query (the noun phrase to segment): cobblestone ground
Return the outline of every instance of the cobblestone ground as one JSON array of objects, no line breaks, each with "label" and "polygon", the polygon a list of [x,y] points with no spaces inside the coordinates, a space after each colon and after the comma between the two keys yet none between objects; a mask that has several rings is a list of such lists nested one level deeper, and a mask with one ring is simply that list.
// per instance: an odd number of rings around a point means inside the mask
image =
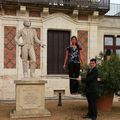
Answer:
[{"label": "cobblestone ground", "polygon": [[[46,107],[52,114],[52,116],[51,117],[39,118],[34,118],[18,119],[10,119],[9,114],[11,110],[15,108],[15,104],[7,103],[6,104],[0,103],[0,120],[83,120],[81,116],[85,113],[87,112],[87,104],[85,100],[64,100],[63,103],[62,107],[58,107],[57,104],[57,100],[47,100],[46,103]],[[103,113],[99,113],[98,118],[97,120],[120,120],[120,101],[118,102],[114,102],[113,105],[112,111]]]}]

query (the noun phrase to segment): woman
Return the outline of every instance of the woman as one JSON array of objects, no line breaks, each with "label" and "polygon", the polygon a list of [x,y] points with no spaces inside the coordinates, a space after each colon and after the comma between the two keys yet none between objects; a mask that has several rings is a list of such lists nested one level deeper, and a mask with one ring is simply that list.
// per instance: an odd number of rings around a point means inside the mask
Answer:
[{"label": "woman", "polygon": [[64,64],[63,68],[65,69],[68,62],[68,67],[70,82],[70,92],[71,94],[79,92],[78,91],[78,89],[79,85],[77,80],[71,78],[78,78],[80,73],[80,63],[82,63],[82,61],[80,53],[81,48],[78,44],[76,36],[73,36],[71,39],[71,44],[68,48],[67,46],[66,53],[64,63]]}]

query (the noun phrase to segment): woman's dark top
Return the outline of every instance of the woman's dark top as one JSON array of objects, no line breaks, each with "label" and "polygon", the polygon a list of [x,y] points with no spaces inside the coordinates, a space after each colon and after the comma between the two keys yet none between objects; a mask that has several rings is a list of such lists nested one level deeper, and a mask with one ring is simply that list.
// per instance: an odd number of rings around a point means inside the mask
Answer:
[{"label": "woman's dark top", "polygon": [[78,45],[76,48],[71,47],[73,46],[69,46],[67,47],[68,53],[68,63],[80,63],[80,62],[79,54],[81,49]]}]

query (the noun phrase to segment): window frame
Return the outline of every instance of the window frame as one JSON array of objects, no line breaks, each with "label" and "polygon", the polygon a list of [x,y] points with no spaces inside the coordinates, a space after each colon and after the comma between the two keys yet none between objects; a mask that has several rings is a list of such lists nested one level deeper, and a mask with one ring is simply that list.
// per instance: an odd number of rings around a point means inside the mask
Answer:
[{"label": "window frame", "polygon": [[[113,35],[104,35],[104,51],[107,49],[112,49],[114,51],[112,52],[116,54],[116,50],[119,49],[120,49],[120,44],[118,47],[116,44],[116,38],[119,38],[120,38],[120,35],[119,35],[116,37]],[[112,37],[113,39],[113,45],[105,45],[105,37]]]}]

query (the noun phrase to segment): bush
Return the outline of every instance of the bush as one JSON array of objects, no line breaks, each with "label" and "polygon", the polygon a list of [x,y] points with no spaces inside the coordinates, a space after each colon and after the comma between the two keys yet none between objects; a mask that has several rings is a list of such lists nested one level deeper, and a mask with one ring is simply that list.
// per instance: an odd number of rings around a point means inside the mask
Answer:
[{"label": "bush", "polygon": [[117,55],[111,55],[110,60],[105,60],[107,61],[101,60],[101,63],[98,65],[99,77],[101,80],[99,83],[99,90],[100,88],[99,92],[99,95],[106,95],[104,94],[112,92],[114,93],[119,91],[120,89],[120,57]]},{"label": "bush", "polygon": [[[104,60],[104,54],[100,53],[98,57],[96,57],[98,63],[97,67],[98,67],[99,76],[98,87],[99,88],[98,93],[99,96],[103,96],[109,93],[115,93],[119,91],[120,89],[120,57],[117,55],[112,55],[110,56],[110,60]],[[85,94],[84,91],[85,84],[81,83],[80,84],[79,94],[80,92],[83,96]],[[82,73],[81,71],[81,75],[84,79],[85,78],[86,74],[87,69],[88,71],[88,65],[85,70]]]}]

